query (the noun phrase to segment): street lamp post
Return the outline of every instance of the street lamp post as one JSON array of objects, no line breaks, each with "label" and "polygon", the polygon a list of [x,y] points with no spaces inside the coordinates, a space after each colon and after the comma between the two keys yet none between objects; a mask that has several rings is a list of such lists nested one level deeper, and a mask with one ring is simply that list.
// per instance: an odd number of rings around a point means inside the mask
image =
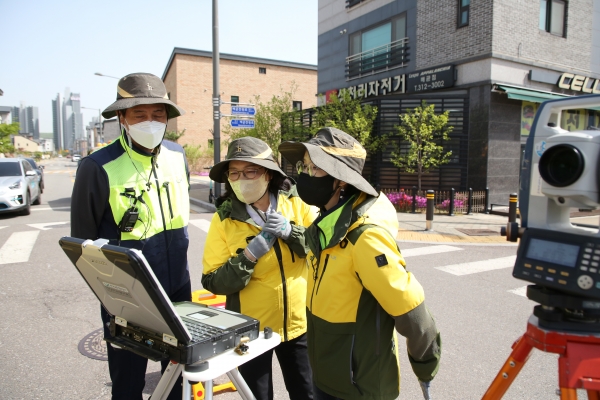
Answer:
[{"label": "street lamp post", "polygon": [[[103,143],[104,143],[103,129],[102,122],[101,117],[102,119],[101,113],[101,109],[90,108],[86,107],[80,107],[83,109],[95,110],[98,111],[98,116],[99,132],[100,142]],[[94,143],[91,144],[94,145]]]}]

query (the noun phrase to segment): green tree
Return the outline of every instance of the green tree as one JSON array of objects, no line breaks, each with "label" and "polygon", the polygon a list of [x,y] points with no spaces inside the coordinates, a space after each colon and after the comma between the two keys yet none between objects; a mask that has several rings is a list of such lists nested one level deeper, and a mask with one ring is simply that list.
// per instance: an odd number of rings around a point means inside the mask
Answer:
[{"label": "green tree", "polygon": [[454,127],[448,125],[448,111],[441,114],[435,114],[435,105],[428,105],[424,100],[421,105],[413,110],[400,115],[401,122],[397,129],[400,137],[409,144],[408,149],[401,149],[398,145],[391,155],[391,162],[395,165],[410,173],[417,173],[418,179],[418,190],[421,190],[421,178],[423,174],[449,162],[452,152],[444,150],[443,142],[450,140],[448,135]]},{"label": "green tree", "polygon": [[15,150],[11,143],[10,136],[13,135],[18,135],[20,127],[18,122],[14,122],[11,124],[0,124],[0,153],[14,153]]},{"label": "green tree", "polygon": [[254,118],[255,124],[254,128],[246,129],[234,128],[230,126],[224,127],[223,134],[227,139],[224,144],[226,146],[232,141],[238,138],[248,136],[259,138],[268,144],[277,158],[279,154],[278,149],[280,142],[296,137],[299,128],[294,122],[300,111],[294,110],[293,105],[294,96],[298,86],[293,81],[289,91],[285,91],[280,87],[280,95],[273,95],[271,99],[265,103],[262,102],[259,95],[255,96],[253,103],[255,104],[256,112]]},{"label": "green tree", "polygon": [[174,142],[177,142],[184,134],[186,129],[184,129],[180,132],[178,131],[170,131],[168,130],[165,132],[164,139]]},{"label": "green tree", "polygon": [[328,103],[316,109],[316,113],[313,117],[313,123],[311,126],[311,135],[315,135],[317,131],[323,127],[335,127],[347,133],[356,139],[360,144],[364,146],[368,153],[373,153],[385,146],[387,136],[383,135],[378,137],[372,136],[373,126],[378,111],[376,107],[367,104],[363,105],[360,100],[352,97],[348,91],[344,91],[341,95],[332,94]]}]

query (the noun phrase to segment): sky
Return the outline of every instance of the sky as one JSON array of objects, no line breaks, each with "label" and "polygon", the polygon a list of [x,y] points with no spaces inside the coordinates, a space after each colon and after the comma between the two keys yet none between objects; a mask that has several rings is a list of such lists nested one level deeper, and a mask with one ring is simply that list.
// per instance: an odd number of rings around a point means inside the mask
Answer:
[{"label": "sky", "polygon": [[[0,0],[0,37],[4,38],[0,63],[0,89],[5,93],[0,98],[0,106],[38,106],[41,133],[52,133],[52,101],[59,92],[62,99],[67,88],[81,96],[81,106],[96,110],[82,110],[85,126],[102,110],[116,100],[116,79],[96,76],[96,72],[120,78],[132,72],[147,72],[162,76],[174,47],[212,51],[212,0],[120,0],[87,1],[83,0]],[[318,0],[218,0],[219,52],[225,53],[317,65]]]}]

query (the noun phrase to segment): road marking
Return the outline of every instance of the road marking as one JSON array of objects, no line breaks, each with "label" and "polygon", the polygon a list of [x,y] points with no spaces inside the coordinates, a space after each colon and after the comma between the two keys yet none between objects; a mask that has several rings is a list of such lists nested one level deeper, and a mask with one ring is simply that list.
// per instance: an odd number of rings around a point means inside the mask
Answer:
[{"label": "road marking", "polygon": [[59,210],[68,209],[72,208],[69,206],[68,208],[67,206],[63,207],[52,207],[38,208],[34,206],[31,209],[32,213],[34,211],[50,211]]},{"label": "road marking", "polygon": [[0,264],[4,264],[24,262],[28,261],[32,250],[34,246],[40,231],[35,231],[14,232],[0,249]]},{"label": "road marking", "polygon": [[464,250],[462,248],[446,245],[440,245],[434,246],[423,247],[408,249],[401,250],[402,257],[411,257],[425,255],[435,254],[449,252],[453,251]]},{"label": "road marking", "polygon": [[507,291],[516,294],[520,296],[526,297],[527,286],[523,286],[515,289],[509,290]]},{"label": "road marking", "polygon": [[197,219],[193,220],[190,220],[189,223],[194,225],[200,229],[207,233],[209,229],[210,225],[210,221],[203,219]]},{"label": "road marking", "polygon": [[516,255],[512,256],[481,261],[457,264],[439,267],[434,267],[437,269],[458,276],[467,275],[476,273],[514,267],[516,259]]},{"label": "road marking", "polygon": [[67,224],[69,223],[69,221],[65,221],[63,222],[56,222],[48,223],[32,224],[28,224],[28,226],[42,230],[49,230],[53,228],[48,228],[48,226],[52,226],[56,225]]}]

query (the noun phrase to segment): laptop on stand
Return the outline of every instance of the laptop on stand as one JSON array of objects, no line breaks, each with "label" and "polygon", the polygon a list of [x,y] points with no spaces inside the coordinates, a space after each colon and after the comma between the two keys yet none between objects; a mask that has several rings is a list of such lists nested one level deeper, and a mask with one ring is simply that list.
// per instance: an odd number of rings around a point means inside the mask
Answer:
[{"label": "laptop on stand", "polygon": [[224,309],[191,302],[171,303],[146,260],[141,251],[110,245],[106,239],[86,240],[63,236],[59,241],[61,247],[111,316],[110,329],[112,337],[105,340],[116,346],[126,349],[146,358],[156,361],[169,359],[181,364],[191,364],[211,358],[239,345],[243,337],[253,340],[259,337],[259,321],[250,317]]}]

